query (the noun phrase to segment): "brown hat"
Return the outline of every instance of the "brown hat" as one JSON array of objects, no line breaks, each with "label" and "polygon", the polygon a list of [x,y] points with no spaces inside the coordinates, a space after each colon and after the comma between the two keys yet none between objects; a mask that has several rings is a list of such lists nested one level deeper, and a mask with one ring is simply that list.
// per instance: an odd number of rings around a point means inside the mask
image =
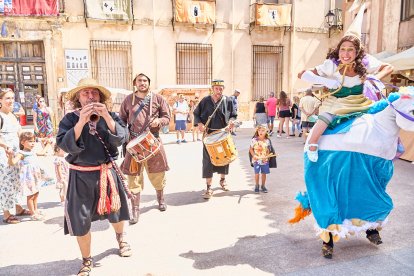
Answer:
[{"label": "brown hat", "polygon": [[75,98],[77,93],[81,90],[85,88],[95,88],[99,90],[102,94],[104,98],[105,99],[101,99],[105,102],[111,97],[111,92],[106,88],[102,86],[100,86],[96,80],[91,78],[83,78],[85,79],[81,79],[78,83],[78,86],[74,88],[67,92],[66,98],[71,101],[74,101]]}]

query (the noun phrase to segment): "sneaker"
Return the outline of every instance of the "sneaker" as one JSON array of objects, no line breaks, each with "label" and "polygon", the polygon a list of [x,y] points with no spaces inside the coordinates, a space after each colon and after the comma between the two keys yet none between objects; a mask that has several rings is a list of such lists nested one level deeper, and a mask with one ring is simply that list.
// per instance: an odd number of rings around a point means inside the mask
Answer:
[{"label": "sneaker", "polygon": [[281,138],[281,135],[279,134],[277,134],[277,138]]},{"label": "sneaker", "polygon": [[[311,162],[317,162],[318,158],[318,144],[308,144],[306,147],[306,151],[308,158]],[[313,146],[317,148],[316,149],[312,151],[309,148]]]},{"label": "sneaker", "polygon": [[197,139],[197,141],[201,141],[201,139]]},{"label": "sneaker", "polygon": [[183,143],[187,143],[188,142],[184,139],[180,141]]},{"label": "sneaker", "polygon": [[254,191],[255,193],[259,193],[260,192],[259,187],[259,185],[256,185]]},{"label": "sneaker", "polygon": [[236,136],[237,136],[235,132],[231,132],[231,135]]},{"label": "sneaker", "polygon": [[268,193],[268,191],[266,187],[264,185],[263,187],[262,185],[261,190],[263,193]]},{"label": "sneaker", "polygon": [[299,133],[298,137],[302,137],[302,133],[303,132]]},{"label": "sneaker", "polygon": [[293,137],[297,136],[295,134],[290,134],[289,136]]},{"label": "sneaker", "polygon": [[206,199],[210,199],[212,197],[213,191],[212,189],[207,189],[205,193],[203,194],[203,198]]},{"label": "sneaker", "polygon": [[177,140],[176,143],[179,144],[182,142],[179,140]]}]

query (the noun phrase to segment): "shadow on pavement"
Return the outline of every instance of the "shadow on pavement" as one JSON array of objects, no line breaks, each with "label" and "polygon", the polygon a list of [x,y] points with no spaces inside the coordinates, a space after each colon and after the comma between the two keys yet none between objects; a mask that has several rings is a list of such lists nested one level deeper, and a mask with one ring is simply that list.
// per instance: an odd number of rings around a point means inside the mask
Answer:
[{"label": "shadow on pavement", "polygon": [[[82,260],[79,258],[71,260],[57,261],[35,264],[14,265],[2,267],[0,269],[0,275],[28,275],[30,272],[30,275],[76,275],[76,274],[80,268]],[[99,267],[99,261],[110,255],[118,255],[118,249],[113,248],[105,251],[93,257],[95,267]]]},{"label": "shadow on pavement", "polygon": [[[263,236],[247,236],[241,238],[232,246],[204,253],[199,253],[191,251],[179,255],[182,257],[194,260],[193,268],[204,270],[222,266],[235,266],[245,264],[249,265],[254,268],[277,275],[297,271],[301,269],[309,269],[313,267],[336,265],[339,263],[349,262],[355,259],[367,257],[378,253],[379,248],[369,244],[367,240],[356,240],[340,244],[348,246],[339,246],[335,247],[335,254],[337,250],[337,255],[334,260],[330,260],[326,259],[321,256],[320,248],[314,240],[312,236],[300,239],[296,239],[289,235],[278,233],[274,233]],[[282,250],[287,247],[290,250]]]},{"label": "shadow on pavement", "polygon": [[[104,231],[110,228],[110,224],[108,220],[100,220],[92,222],[91,227],[91,232],[92,232]],[[53,217],[45,220],[43,223],[48,224],[55,224],[59,226],[59,227],[63,229],[64,225],[64,218],[63,216],[59,216],[57,217]]]}]

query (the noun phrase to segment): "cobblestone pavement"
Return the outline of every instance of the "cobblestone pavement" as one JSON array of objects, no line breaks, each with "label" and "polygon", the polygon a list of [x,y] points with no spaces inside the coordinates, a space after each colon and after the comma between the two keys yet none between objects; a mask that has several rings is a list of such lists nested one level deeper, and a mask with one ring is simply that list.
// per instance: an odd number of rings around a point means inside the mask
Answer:
[{"label": "cobblestone pavement", "polygon": [[[131,258],[120,258],[117,254],[117,245],[114,233],[107,221],[95,222],[92,227],[92,250],[94,259],[97,264],[91,275],[307,275],[385,275],[414,275],[414,239],[412,234],[414,206],[412,202],[414,195],[414,167],[411,163],[400,160],[395,161],[395,174],[389,186],[389,192],[394,201],[394,209],[389,218],[388,224],[381,233],[384,243],[378,247],[372,245],[363,237],[356,237],[336,243],[334,257],[331,261],[323,258],[320,252],[321,244],[313,230],[314,220],[311,216],[299,224],[290,227],[286,222],[292,215],[296,204],[293,199],[298,191],[304,189],[303,176],[303,140],[297,137],[290,139],[271,137],[278,154],[278,168],[272,170],[268,182],[269,194],[253,194],[253,171],[248,162],[247,152],[253,130],[247,128],[239,130],[235,139],[240,157],[230,165],[230,174],[227,179],[231,191],[223,192],[219,188],[217,175],[213,180],[215,192],[211,201],[205,201],[202,197],[204,182],[201,178],[201,142],[191,142],[190,133],[186,134],[188,143],[176,145],[174,134],[162,135],[171,169],[167,176],[166,201],[169,209],[162,213],[158,211],[154,190],[148,181],[142,196],[141,217],[138,224],[127,227],[128,239],[134,251]],[[58,193],[53,185],[41,189],[39,206],[47,216],[43,222],[31,221],[27,217],[21,224],[9,225],[0,222],[0,275],[73,275],[79,270],[80,256],[75,237],[63,236],[63,208],[59,203]],[[41,157],[42,164],[53,174],[53,157]]]}]

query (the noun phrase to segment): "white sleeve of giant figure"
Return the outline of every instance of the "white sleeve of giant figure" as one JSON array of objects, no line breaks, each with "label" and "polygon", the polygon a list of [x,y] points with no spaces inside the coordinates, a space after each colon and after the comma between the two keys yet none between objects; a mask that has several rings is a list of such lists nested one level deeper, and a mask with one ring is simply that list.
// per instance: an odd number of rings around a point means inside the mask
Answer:
[{"label": "white sleeve of giant figure", "polygon": [[319,76],[315,74],[311,71],[307,70],[302,74],[301,79],[311,83],[314,84],[321,84],[330,89],[336,89],[341,86],[340,82],[339,81],[335,79],[331,79]]}]

